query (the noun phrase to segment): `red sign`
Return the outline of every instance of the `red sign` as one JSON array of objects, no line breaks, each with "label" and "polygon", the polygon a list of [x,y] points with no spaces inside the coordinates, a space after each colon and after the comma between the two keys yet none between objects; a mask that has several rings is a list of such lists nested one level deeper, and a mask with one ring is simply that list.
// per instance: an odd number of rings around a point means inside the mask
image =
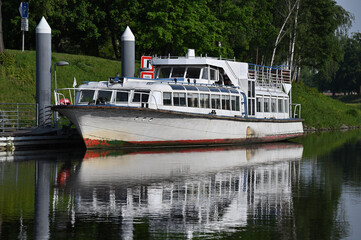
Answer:
[{"label": "red sign", "polygon": [[141,59],[141,68],[145,68],[150,69],[146,71],[153,72],[154,72],[154,65],[153,67],[151,63],[152,57],[150,56],[142,56]]},{"label": "red sign", "polygon": [[141,72],[141,78],[152,79],[154,79],[154,72],[150,72],[146,71],[147,72]]},{"label": "red sign", "polygon": [[154,67],[151,63],[152,57],[150,56],[142,56],[141,59],[141,68],[145,70],[141,72],[141,76],[139,77],[149,79],[154,79]]}]

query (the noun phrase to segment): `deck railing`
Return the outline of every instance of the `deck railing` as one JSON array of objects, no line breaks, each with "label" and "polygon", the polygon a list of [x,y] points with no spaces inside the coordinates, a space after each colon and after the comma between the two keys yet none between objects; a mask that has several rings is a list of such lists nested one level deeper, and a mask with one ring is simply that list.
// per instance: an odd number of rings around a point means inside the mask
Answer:
[{"label": "deck railing", "polygon": [[9,132],[18,130],[22,130],[34,128],[38,126],[38,118],[37,120],[38,112],[38,108],[37,104],[21,103],[0,103],[0,132]]},{"label": "deck railing", "polygon": [[249,64],[249,68],[248,75],[249,79],[255,79],[258,86],[265,87],[273,87],[282,88],[282,83],[291,84],[291,71],[289,70],[284,69],[280,68],[274,68],[270,67],[251,64]]},{"label": "deck railing", "polygon": [[65,101],[69,101],[69,104],[74,104],[75,102],[76,92],[76,88],[61,88],[63,89],[58,89],[55,91],[54,92],[55,101],[55,105],[64,105],[68,103]]}]

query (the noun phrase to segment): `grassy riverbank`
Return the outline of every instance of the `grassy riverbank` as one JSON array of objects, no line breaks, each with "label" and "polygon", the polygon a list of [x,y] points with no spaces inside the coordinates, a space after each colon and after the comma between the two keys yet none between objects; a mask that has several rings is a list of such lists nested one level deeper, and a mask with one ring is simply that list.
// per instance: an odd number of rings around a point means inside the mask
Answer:
[{"label": "grassy riverbank", "polygon": [[[0,55],[0,102],[17,103],[15,102],[26,103],[35,103],[36,87],[36,51],[27,51],[23,52],[16,50],[7,50],[4,55]],[[60,61],[65,61],[70,62],[68,66],[57,67],[57,87],[60,88],[72,87],[75,76],[78,85],[85,81],[96,81],[107,80],[108,77],[117,75],[115,74],[121,70],[121,62],[88,56],[74,55],[58,53],[52,53],[52,90],[54,85],[53,63]]]},{"label": "grassy riverbank", "polygon": [[[293,99],[293,103],[300,103],[302,107],[301,117],[304,118],[304,124],[307,128],[326,129],[338,129],[343,126],[361,126],[361,111],[358,105],[350,105],[323,95],[316,90],[308,87],[301,83],[294,83],[292,93]],[[36,53],[33,51],[27,51],[23,52],[15,50],[7,50],[5,55],[0,55],[0,102],[11,103],[19,102],[26,103],[35,103],[36,85]],[[67,61],[70,65],[57,68],[57,83],[59,88],[71,87],[75,77],[78,84],[87,81],[96,81],[107,80],[108,77],[117,75],[115,74],[121,71],[121,62],[86,56],[73,55],[57,53],[52,53],[52,64],[59,61]],[[54,81],[52,78],[52,85]]]},{"label": "grassy riverbank", "polygon": [[304,127],[311,129],[311,128],[322,129],[338,129],[342,127],[357,127],[361,126],[361,111],[358,105],[348,104],[342,102],[331,98],[320,93],[315,89],[310,88],[305,85],[301,83],[294,83],[293,86],[293,103],[298,103],[302,104],[302,110],[301,117],[304,118]]}]

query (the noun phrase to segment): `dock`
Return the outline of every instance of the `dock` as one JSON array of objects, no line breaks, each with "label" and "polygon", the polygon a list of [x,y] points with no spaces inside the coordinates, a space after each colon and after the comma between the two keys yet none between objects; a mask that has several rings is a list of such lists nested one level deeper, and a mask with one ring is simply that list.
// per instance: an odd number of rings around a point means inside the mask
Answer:
[{"label": "dock", "polygon": [[[71,127],[68,120],[62,124],[55,124],[44,126],[40,125],[38,119],[38,104],[32,103],[0,103],[0,152],[7,151],[40,149],[74,147],[85,148],[83,141],[76,129]],[[54,119],[52,111],[48,117],[50,120]],[[61,129],[54,126],[61,125]]]},{"label": "dock", "polygon": [[85,148],[84,144],[82,139],[75,129],[66,130],[53,128],[34,128],[34,129],[14,131],[15,132],[0,133],[0,151],[9,151],[30,149],[59,148],[74,147]]}]

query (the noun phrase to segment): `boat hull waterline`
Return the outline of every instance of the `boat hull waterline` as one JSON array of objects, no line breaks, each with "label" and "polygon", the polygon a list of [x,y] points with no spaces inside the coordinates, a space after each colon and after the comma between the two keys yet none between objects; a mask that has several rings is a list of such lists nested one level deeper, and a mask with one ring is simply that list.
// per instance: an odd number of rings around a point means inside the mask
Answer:
[{"label": "boat hull waterline", "polygon": [[235,117],[225,117],[212,115],[196,114],[143,108],[139,108],[112,106],[55,106],[54,110],[58,111],[69,119],[73,123],[84,140],[85,144],[87,148],[102,148],[158,146],[195,145],[209,145],[224,144],[270,142],[280,141],[297,137],[303,135],[302,119],[259,119]]}]

